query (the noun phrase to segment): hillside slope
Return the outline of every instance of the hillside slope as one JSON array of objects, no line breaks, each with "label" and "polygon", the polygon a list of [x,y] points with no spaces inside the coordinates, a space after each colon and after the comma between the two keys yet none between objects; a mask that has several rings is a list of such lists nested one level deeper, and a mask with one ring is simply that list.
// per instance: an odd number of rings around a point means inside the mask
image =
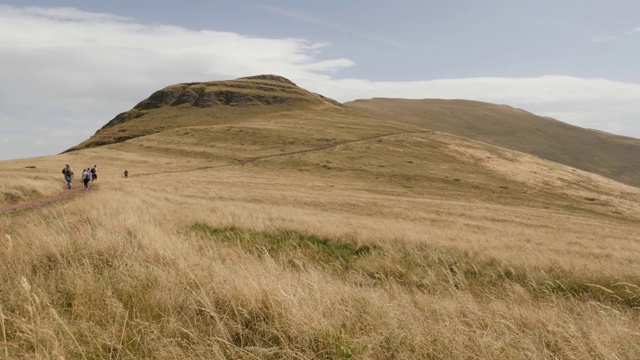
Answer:
[{"label": "hillside slope", "polygon": [[170,129],[198,125],[213,125],[237,122],[247,117],[296,109],[308,109],[343,106],[335,101],[302,89],[289,80],[275,75],[259,75],[234,80],[177,84],[166,87],[154,93],[148,98],[140,102],[132,109],[118,115],[101,128],[89,139],[67,150],[70,151],[114,143]]},{"label": "hillside slope", "polygon": [[[92,146],[49,157],[0,162],[0,203],[42,196],[64,185],[59,169],[67,163],[79,170],[97,164],[100,178],[78,196],[45,207],[0,216],[0,316],[2,331],[0,354],[6,358],[237,359],[640,359],[640,319],[640,189],[531,155],[346,109],[320,97],[317,102],[294,105],[220,105],[206,115],[229,114],[207,124],[199,107],[166,105],[149,110],[153,116],[138,124],[139,118],[111,126],[141,131],[152,125],[151,133],[119,142],[103,134],[112,143]],[[153,120],[166,121],[179,114],[166,129],[159,131]]]},{"label": "hillside slope", "polygon": [[344,104],[351,109],[386,119],[444,132],[535,155],[539,157],[605,176],[635,186],[640,186],[640,140],[577,127],[550,118],[537,116],[522,110],[500,105],[464,100],[447,100],[429,99],[417,100],[376,98],[368,100],[358,100]]}]

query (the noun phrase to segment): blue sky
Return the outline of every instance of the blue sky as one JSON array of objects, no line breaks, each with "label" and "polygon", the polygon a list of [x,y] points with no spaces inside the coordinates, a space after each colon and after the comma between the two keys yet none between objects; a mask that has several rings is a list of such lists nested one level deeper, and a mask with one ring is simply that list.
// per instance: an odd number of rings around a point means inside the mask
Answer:
[{"label": "blue sky", "polygon": [[127,110],[159,88],[179,82],[222,80],[265,73],[283,75],[303,87],[343,102],[361,98],[382,97],[421,98],[462,98],[505,104],[584,127],[640,138],[640,7],[640,1],[503,0],[395,1],[364,0],[318,1],[148,1],[94,0],[0,1],[0,160],[54,154],[82,141],[119,113]]}]

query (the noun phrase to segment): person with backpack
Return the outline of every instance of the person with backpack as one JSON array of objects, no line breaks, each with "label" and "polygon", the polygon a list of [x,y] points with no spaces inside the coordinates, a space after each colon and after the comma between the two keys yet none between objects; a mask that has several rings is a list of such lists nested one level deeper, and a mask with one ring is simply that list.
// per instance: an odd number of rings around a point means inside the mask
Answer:
[{"label": "person with backpack", "polygon": [[62,173],[67,184],[67,188],[70,189],[72,188],[72,182],[74,174],[74,172],[72,168],[71,168],[69,164],[66,164],[64,168],[62,169]]},{"label": "person with backpack", "polygon": [[97,165],[94,165],[93,169],[92,167],[91,170],[91,180],[92,182],[96,180],[97,180]]},{"label": "person with backpack", "polygon": [[86,168],[88,169],[85,169],[82,175],[82,177],[84,185],[84,189],[87,190],[88,190],[88,185],[91,180],[91,175],[90,168]]}]

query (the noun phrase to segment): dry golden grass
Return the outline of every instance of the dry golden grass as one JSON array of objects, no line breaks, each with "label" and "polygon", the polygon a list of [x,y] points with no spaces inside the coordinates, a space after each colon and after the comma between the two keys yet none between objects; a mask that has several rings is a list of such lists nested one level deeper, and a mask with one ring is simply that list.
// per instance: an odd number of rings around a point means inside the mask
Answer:
[{"label": "dry golden grass", "polygon": [[171,85],[153,94],[129,111],[118,115],[89,139],[69,150],[75,150],[120,142],[124,140],[168,130],[191,126],[207,126],[236,124],[265,115],[304,109],[338,109],[342,106],[336,102],[298,87],[283,78],[271,75],[265,75],[234,80]]},{"label": "dry golden grass", "polygon": [[[338,111],[302,111],[260,116],[237,123],[175,129],[121,143],[43,158],[0,163],[3,186],[11,191],[17,184],[4,174],[17,172],[26,179],[42,176],[59,188],[64,185],[58,169],[67,162],[77,169],[98,164],[100,177],[94,188],[81,197],[42,209],[36,216],[0,217],[0,358],[69,359],[167,359],[172,358],[251,359],[640,359],[640,190],[540,159],[447,135]],[[37,166],[38,174],[27,173],[31,164]],[[131,172],[127,180],[121,175],[125,168]],[[251,158],[257,161],[240,165],[240,161]]]},{"label": "dry golden grass", "polygon": [[640,140],[577,127],[550,118],[537,116],[522,110],[503,105],[464,100],[421,99],[422,100],[376,98],[368,100],[357,100],[345,104],[348,108],[390,120],[456,135],[535,155],[542,158],[612,178],[634,186],[640,186],[640,167],[636,161],[640,147]]},{"label": "dry golden grass", "polygon": [[8,161],[4,162],[0,174],[0,206],[4,206],[24,202],[31,200],[55,195],[59,193],[64,186],[59,182],[62,178],[61,170],[64,166],[64,163],[55,172],[55,167],[51,167],[47,162],[39,158],[19,161]]},{"label": "dry golden grass", "polygon": [[290,173],[287,178],[253,166],[196,172],[191,176],[148,176],[100,179],[100,189],[83,198],[46,211],[42,217],[3,226],[1,279],[5,285],[1,299],[8,356],[87,358],[395,358],[606,358],[615,356],[632,359],[640,354],[636,313],[638,285],[636,224],[619,220],[595,220],[587,216],[515,207],[385,195],[357,189],[348,179],[325,179]]}]

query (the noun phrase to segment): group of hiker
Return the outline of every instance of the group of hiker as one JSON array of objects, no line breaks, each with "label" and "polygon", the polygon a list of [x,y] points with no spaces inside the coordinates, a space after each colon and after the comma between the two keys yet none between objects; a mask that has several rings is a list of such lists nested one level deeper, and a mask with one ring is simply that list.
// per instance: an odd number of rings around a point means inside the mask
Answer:
[{"label": "group of hiker", "polygon": [[[91,168],[83,169],[82,176],[81,178],[83,182],[85,191],[89,189],[89,183],[97,180],[98,176],[98,172],[97,165],[95,165]],[[66,182],[68,190],[72,188],[72,184],[75,173],[73,169],[71,168],[69,164],[66,164],[64,168],[62,169],[62,173]],[[127,178],[129,173],[127,169],[124,172],[124,177]]]},{"label": "group of hiker", "polygon": [[[91,168],[87,168],[83,170],[81,178],[83,182],[85,191],[89,189],[89,183],[97,180],[98,176],[98,172],[97,165],[95,165]],[[72,169],[68,163],[62,170],[68,189],[71,189],[73,180],[75,173],[73,169]]]}]

